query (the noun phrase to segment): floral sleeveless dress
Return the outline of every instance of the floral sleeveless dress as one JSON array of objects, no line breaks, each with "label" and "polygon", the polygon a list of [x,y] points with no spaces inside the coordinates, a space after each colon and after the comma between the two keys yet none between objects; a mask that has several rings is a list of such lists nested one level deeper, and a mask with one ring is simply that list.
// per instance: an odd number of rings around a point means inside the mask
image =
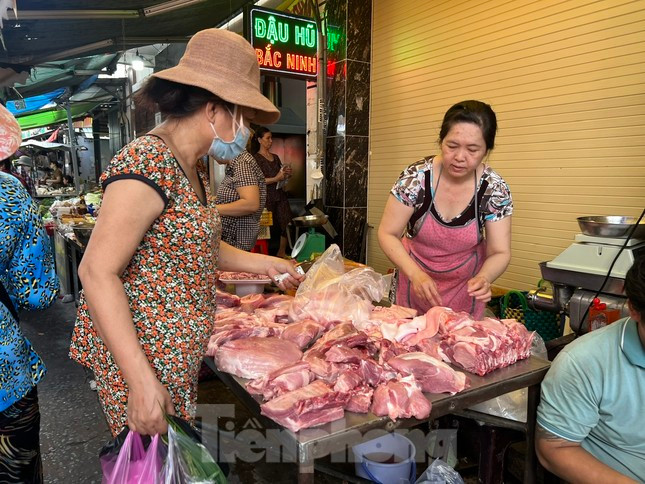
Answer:
[{"label": "floral sleeveless dress", "polygon": [[[178,415],[190,419],[195,415],[198,373],[208,340],[213,331],[215,304],[215,276],[221,232],[221,224],[214,197],[206,189],[207,204],[202,203],[171,151],[160,138],[149,135],[134,140],[117,154],[101,178],[103,189],[110,183],[122,179],[137,179],[153,187],[165,202],[165,208],[146,233],[121,278],[128,298],[133,319],[141,345],[160,381],[169,391]],[[113,434],[117,435],[127,424],[128,389],[122,375],[109,351],[94,329],[85,299],[82,293],[69,356],[94,371],[100,400]],[[198,167],[202,186],[209,187],[205,166]]]}]

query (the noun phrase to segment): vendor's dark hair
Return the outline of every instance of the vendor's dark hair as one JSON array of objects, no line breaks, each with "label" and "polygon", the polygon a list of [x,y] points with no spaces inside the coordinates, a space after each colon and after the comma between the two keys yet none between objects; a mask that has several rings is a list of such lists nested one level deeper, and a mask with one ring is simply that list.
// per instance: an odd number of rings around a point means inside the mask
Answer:
[{"label": "vendor's dark hair", "polygon": [[439,137],[439,143],[443,142],[449,131],[455,124],[464,122],[474,124],[480,127],[486,146],[487,151],[493,150],[497,128],[497,123],[496,116],[490,105],[477,100],[467,100],[453,105],[445,114],[441,127]]},{"label": "vendor's dark hair", "polygon": [[251,154],[255,154],[259,151],[260,147],[259,140],[264,137],[266,133],[271,132],[267,127],[260,126],[256,128],[255,127],[253,135],[251,138]]},{"label": "vendor's dark hair", "polygon": [[204,106],[206,103],[211,102],[218,104],[228,104],[216,95],[205,89],[150,76],[146,81],[140,90],[135,94],[134,98],[136,106],[153,111],[159,110],[165,116],[177,118],[182,118],[190,115]]},{"label": "vendor's dark hair", "polygon": [[641,321],[645,324],[645,254],[636,258],[632,266],[628,271],[625,278],[625,292],[627,297],[631,303],[632,307],[641,317]]}]

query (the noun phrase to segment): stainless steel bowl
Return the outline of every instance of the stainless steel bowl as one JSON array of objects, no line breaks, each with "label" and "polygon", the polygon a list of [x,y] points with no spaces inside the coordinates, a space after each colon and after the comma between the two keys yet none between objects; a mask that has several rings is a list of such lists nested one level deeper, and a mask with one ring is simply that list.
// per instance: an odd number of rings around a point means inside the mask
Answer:
[{"label": "stainless steel bowl", "polygon": [[305,215],[307,216],[294,217],[292,220],[295,225],[303,227],[316,227],[324,225],[328,220],[328,215]]},{"label": "stainless steel bowl", "polygon": [[[586,235],[603,237],[626,238],[631,228],[636,224],[637,218],[625,216],[587,216],[577,218],[578,223],[582,233]],[[645,219],[643,219],[631,236],[632,239],[645,239]]]}]

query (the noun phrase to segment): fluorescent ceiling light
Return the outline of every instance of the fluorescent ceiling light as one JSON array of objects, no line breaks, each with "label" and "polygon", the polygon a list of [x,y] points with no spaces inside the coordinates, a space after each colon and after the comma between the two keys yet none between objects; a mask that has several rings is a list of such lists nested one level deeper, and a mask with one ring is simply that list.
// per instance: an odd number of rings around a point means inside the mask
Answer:
[{"label": "fluorescent ceiling light", "polygon": [[144,7],[143,10],[144,16],[149,17],[151,16],[163,14],[179,9],[195,4],[204,2],[206,0],[169,0],[169,1],[156,5],[148,7]]},{"label": "fluorescent ceiling light", "polygon": [[144,62],[142,58],[139,54],[137,49],[135,56],[132,61],[131,63],[132,67],[135,71],[141,71],[144,67]]},{"label": "fluorescent ceiling light", "polygon": [[40,64],[56,60],[73,58],[78,57],[85,53],[100,49],[114,45],[115,41],[112,39],[107,39],[105,40],[89,44],[54,53],[38,58],[34,59],[33,64],[37,65]]},{"label": "fluorescent ceiling light", "polygon": [[27,20],[53,20],[76,19],[107,19],[130,18],[138,18],[141,13],[137,10],[108,10],[89,9],[85,10],[20,10],[19,15],[12,11],[16,19]]}]

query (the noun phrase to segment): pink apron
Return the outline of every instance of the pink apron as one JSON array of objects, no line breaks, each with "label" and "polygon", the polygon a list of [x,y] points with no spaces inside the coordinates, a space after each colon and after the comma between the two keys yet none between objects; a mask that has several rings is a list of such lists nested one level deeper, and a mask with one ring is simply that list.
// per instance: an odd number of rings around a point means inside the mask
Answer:
[{"label": "pink apron", "polygon": [[[477,177],[475,173],[475,218],[464,226],[454,227],[448,226],[436,219],[431,209],[434,198],[438,189],[442,171],[440,171],[435,192],[432,196],[432,200],[428,208],[420,230],[413,238],[404,237],[402,243],[412,258],[436,283],[443,305],[457,311],[464,311],[481,320],[486,304],[468,295],[466,282],[479,272],[484,262],[486,253],[486,244],[479,229],[479,221],[477,187]],[[411,287],[409,279],[400,272],[396,296],[397,304],[416,309],[424,314],[432,305],[417,297]]]}]

